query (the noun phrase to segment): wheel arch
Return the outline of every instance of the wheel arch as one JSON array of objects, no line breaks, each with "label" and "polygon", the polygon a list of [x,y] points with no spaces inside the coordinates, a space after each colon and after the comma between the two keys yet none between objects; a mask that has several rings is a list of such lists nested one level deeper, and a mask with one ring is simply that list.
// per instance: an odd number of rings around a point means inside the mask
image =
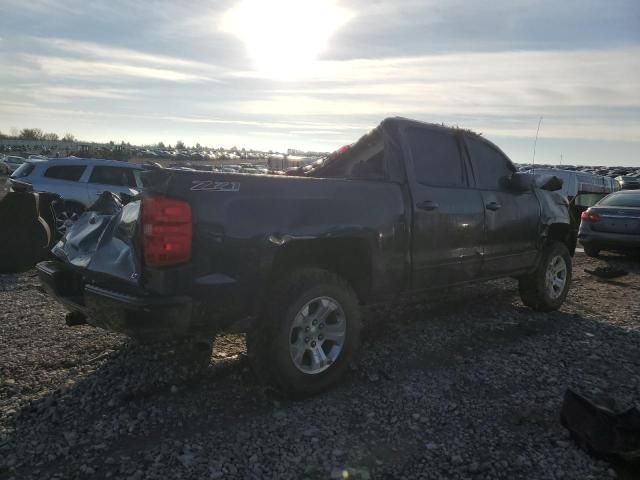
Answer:
[{"label": "wheel arch", "polygon": [[330,238],[308,239],[291,241],[279,247],[274,257],[270,276],[270,280],[276,280],[295,270],[303,268],[319,268],[336,274],[345,280],[353,289],[361,302],[370,295],[372,286],[372,256],[371,249],[366,239],[361,237],[342,237],[338,238]]},{"label": "wheel arch", "polygon": [[546,241],[557,241],[563,243],[567,248],[571,256],[574,256],[577,243],[577,232],[572,223],[553,223],[546,226],[544,237]]}]

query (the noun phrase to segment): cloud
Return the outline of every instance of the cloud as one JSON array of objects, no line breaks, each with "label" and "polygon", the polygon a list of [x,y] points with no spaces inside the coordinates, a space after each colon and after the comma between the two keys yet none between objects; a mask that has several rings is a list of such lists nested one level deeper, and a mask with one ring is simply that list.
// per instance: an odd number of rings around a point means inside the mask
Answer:
[{"label": "cloud", "polygon": [[[176,57],[154,54],[131,49],[118,48],[87,42],[80,42],[57,38],[30,38],[25,43],[32,47],[26,52],[22,50],[13,51],[7,55],[7,60],[2,62],[5,72],[14,76],[33,77],[35,73],[44,74],[49,78],[58,77],[68,79],[74,78],[89,79],[119,80],[124,77],[173,82],[219,82],[221,77],[226,76],[225,69],[212,65]],[[30,53],[37,50],[38,54]]]},{"label": "cloud", "polygon": [[[636,140],[640,127],[640,92],[637,79],[640,72],[640,47],[630,47],[602,50],[554,51],[525,51],[453,54],[368,60],[322,61],[317,66],[313,81],[300,88],[277,88],[258,99],[235,102],[235,110],[248,115],[258,115],[273,111],[292,117],[331,116],[337,118],[357,116],[381,117],[394,114],[441,120],[476,118],[471,126],[482,129],[481,121],[493,125],[496,118],[534,118],[542,114],[549,117],[548,133],[559,136]],[[513,129],[503,125],[495,130],[503,134],[522,135],[522,129],[514,122]],[[621,111],[635,112],[637,118],[624,120],[620,115]]]},{"label": "cloud", "polygon": [[132,77],[177,82],[214,80],[207,76],[170,69],[155,68],[146,66],[140,66],[119,62],[110,63],[83,59],[75,59],[46,56],[33,56],[29,58],[35,61],[46,75],[68,78],[105,78]]},{"label": "cloud", "polygon": [[149,53],[130,49],[120,48],[102,45],[90,42],[86,42],[57,38],[38,38],[37,41],[48,48],[77,55],[83,58],[114,61],[130,64],[144,64],[159,65],[176,69],[184,69],[207,70],[212,71],[214,68],[210,65],[181,58]]}]

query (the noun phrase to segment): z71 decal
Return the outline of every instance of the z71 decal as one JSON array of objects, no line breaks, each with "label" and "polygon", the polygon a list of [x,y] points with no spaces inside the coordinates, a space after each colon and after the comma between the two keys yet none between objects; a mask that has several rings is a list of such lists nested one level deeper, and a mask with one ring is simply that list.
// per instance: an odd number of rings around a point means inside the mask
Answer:
[{"label": "z71 decal", "polygon": [[192,187],[189,189],[192,191],[207,191],[230,192],[239,192],[240,188],[240,182],[224,182],[208,180],[204,181],[192,181]]}]

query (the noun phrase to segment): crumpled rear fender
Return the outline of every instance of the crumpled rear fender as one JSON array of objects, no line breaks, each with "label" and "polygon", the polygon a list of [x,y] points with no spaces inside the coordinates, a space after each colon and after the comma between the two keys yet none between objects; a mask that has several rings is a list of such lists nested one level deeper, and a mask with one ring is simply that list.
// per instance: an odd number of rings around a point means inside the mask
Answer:
[{"label": "crumpled rear fender", "polygon": [[139,287],[141,266],[140,255],[140,248],[136,240],[136,233],[140,226],[139,222],[140,200],[135,200],[123,206],[115,195],[105,192],[95,204],[79,218],[62,239],[53,247],[52,254],[79,270],[88,278],[116,280],[123,281],[132,287]]}]

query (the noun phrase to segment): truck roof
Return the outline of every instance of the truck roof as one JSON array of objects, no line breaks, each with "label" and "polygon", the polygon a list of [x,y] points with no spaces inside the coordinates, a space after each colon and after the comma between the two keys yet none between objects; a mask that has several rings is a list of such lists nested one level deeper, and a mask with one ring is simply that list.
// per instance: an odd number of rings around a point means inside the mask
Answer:
[{"label": "truck roof", "polygon": [[486,143],[495,149],[499,151],[508,158],[510,157],[504,153],[500,147],[480,134],[475,132],[472,130],[456,126],[449,126],[442,124],[438,124],[416,120],[397,116],[399,117],[389,117],[384,119],[378,128],[384,128],[388,125],[405,128],[409,126],[442,130],[458,133],[465,135],[471,136],[478,140]]}]

